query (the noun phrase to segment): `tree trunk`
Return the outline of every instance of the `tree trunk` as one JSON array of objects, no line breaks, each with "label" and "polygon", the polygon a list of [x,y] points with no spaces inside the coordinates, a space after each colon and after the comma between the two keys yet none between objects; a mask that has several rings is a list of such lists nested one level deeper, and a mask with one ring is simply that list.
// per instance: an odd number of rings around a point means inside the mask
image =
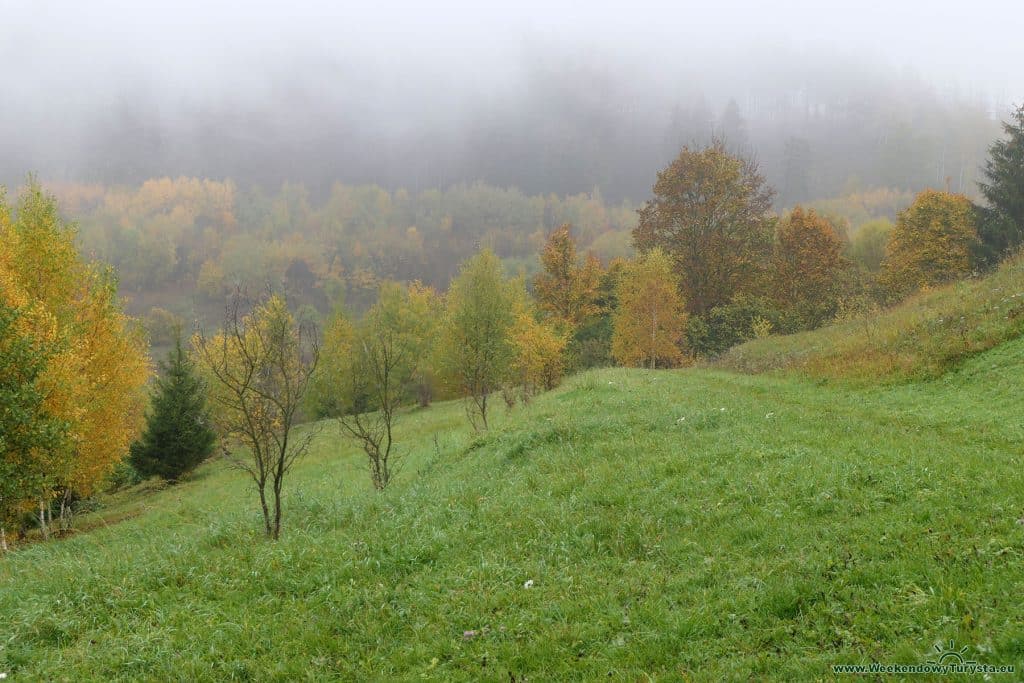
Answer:
[{"label": "tree trunk", "polygon": [[265,531],[268,537],[273,537],[273,531],[269,508],[266,499],[265,488],[265,484],[258,487],[260,500],[265,526]]},{"label": "tree trunk", "polygon": [[657,314],[656,310],[652,310],[651,350],[650,369],[655,369],[656,340],[657,320]]},{"label": "tree trunk", "polygon": [[274,516],[272,537],[274,540],[278,540],[280,534],[282,510],[281,509],[281,494],[279,485],[275,485],[274,496]]},{"label": "tree trunk", "polygon": [[44,540],[49,540],[49,529],[47,523],[46,509],[44,501],[41,497],[39,500],[39,521],[41,534]]},{"label": "tree trunk", "polygon": [[2,526],[0,526],[0,552],[7,553],[9,549],[7,544],[5,528]]},{"label": "tree trunk", "polygon": [[70,506],[69,502],[70,494],[70,490],[65,490],[62,496],[60,504],[59,525],[61,532],[67,532],[70,526]]}]

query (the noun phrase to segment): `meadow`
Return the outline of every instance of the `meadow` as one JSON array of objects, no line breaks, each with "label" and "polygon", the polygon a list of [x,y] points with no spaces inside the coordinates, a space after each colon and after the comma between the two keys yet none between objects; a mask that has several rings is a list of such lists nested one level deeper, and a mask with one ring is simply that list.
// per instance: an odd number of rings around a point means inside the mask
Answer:
[{"label": "meadow", "polygon": [[331,422],[320,423],[314,450],[288,480],[283,535],[278,543],[264,539],[255,500],[243,476],[220,461],[208,463],[188,482],[156,492],[129,490],[105,500],[102,509],[78,521],[87,531],[63,540],[29,545],[0,560],[0,669],[11,680],[503,680],[830,680],[834,663],[922,663],[951,639],[977,661],[1024,670],[1024,518],[1023,340],[1014,340],[967,359],[936,378],[869,384],[809,377],[800,373],[747,375],[715,369],[590,371],[498,418],[489,434],[469,431],[461,402],[445,403],[403,414],[398,426],[405,467],[385,493],[374,493],[358,453]]},{"label": "meadow", "polygon": [[889,309],[876,309],[849,316],[837,323],[811,331],[789,335],[773,335],[734,347],[713,363],[717,367],[749,373],[759,373],[783,370],[811,377],[843,380],[864,385],[936,378],[970,357],[1024,335],[1024,254],[1005,260],[994,272],[917,293]]}]

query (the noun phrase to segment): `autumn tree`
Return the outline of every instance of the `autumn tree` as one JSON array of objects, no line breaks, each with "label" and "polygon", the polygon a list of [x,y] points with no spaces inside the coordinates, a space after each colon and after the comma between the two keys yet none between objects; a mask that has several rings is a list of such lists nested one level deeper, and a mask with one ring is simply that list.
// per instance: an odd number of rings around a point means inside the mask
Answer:
[{"label": "autumn tree", "polygon": [[443,314],[443,301],[434,289],[417,281],[410,284],[405,293],[403,301],[402,316],[405,333],[410,342],[412,359],[411,370],[407,379],[420,407],[427,407],[433,399],[435,387],[438,381],[436,368],[433,361],[432,346],[439,330]]},{"label": "autumn tree", "polygon": [[761,287],[765,268],[770,256],[773,223],[769,214],[773,192],[767,185],[755,162],[730,155],[722,141],[716,141],[710,146],[699,151],[684,147],[678,157],[658,175],[653,191],[654,195],[639,212],[639,221],[633,233],[635,246],[642,254],[660,247],[670,259],[688,309],[691,313],[702,314],[716,306],[726,304],[738,294],[750,293]]},{"label": "autumn tree", "polygon": [[40,471],[46,475],[35,494],[39,502],[41,530],[47,535],[52,500],[60,502],[62,522],[72,497],[90,495],[127,453],[141,429],[145,402],[144,388],[150,372],[145,340],[140,326],[123,313],[112,271],[81,259],[75,246],[76,228],[61,218],[55,199],[32,180],[11,207],[0,193],[0,299],[23,312],[15,326],[39,348],[52,348],[36,380],[46,414],[66,425],[67,437],[60,448],[43,449],[38,455]]},{"label": "autumn tree", "polygon": [[992,261],[1024,242],[1024,104],[1014,110],[1009,121],[1003,123],[1004,138],[993,143],[989,149],[989,157],[984,166],[985,182],[980,183],[980,189],[988,204],[983,220],[979,226],[980,237],[987,257]]},{"label": "autumn tree", "polygon": [[613,315],[618,306],[617,299],[618,284],[628,262],[622,258],[615,258],[610,261],[599,277],[595,300],[597,313],[589,318],[574,334],[567,348],[567,366],[574,368],[587,368],[607,366],[615,363],[611,351],[611,344],[613,329]]},{"label": "autumn tree", "polygon": [[193,470],[212,454],[217,437],[212,428],[206,400],[206,386],[197,373],[193,361],[184,350],[179,329],[175,333],[174,347],[160,366],[160,372],[153,391],[151,410],[147,417],[146,427],[139,441],[131,446],[131,463],[140,474],[147,477],[156,475],[168,481],[176,481]]},{"label": "autumn tree", "polygon": [[684,302],[678,291],[670,258],[658,248],[654,248],[628,265],[620,279],[617,292],[618,306],[613,318],[612,354],[620,364],[638,367],[676,366],[683,361],[683,354],[681,348],[687,317]]},{"label": "autumn tree", "polygon": [[565,362],[565,351],[568,340],[567,334],[546,321],[539,321],[524,290],[521,294],[521,303],[516,306],[515,320],[510,331],[510,338],[514,351],[509,381],[518,387],[524,400],[542,391],[551,390],[557,386],[564,372]]},{"label": "autumn tree", "polygon": [[919,194],[911,206],[899,214],[888,245],[880,279],[892,296],[900,296],[925,286],[939,285],[964,277],[972,271],[972,256],[977,243],[976,211],[969,199],[962,195],[932,190],[927,190]]},{"label": "autumn tree", "polygon": [[24,312],[0,300],[0,551],[7,551],[6,522],[45,486],[47,475],[41,455],[47,451],[60,451],[66,449],[67,423],[48,413],[45,407],[46,394],[40,384],[40,379],[55,348],[49,345],[42,345],[22,328]]},{"label": "autumn tree", "polygon": [[589,317],[598,312],[596,301],[601,269],[596,257],[589,256],[581,266],[577,261],[576,247],[569,224],[564,224],[550,234],[541,255],[542,271],[534,278],[534,287],[539,310],[554,319],[571,331],[576,329]]},{"label": "autumn tree", "polygon": [[814,211],[796,207],[778,226],[772,262],[772,294],[778,306],[796,318],[796,325],[800,327],[816,327],[834,316],[841,293],[841,277],[848,264],[841,253],[844,244],[830,223]]},{"label": "autumn tree", "polygon": [[439,338],[440,363],[450,384],[467,399],[467,415],[475,428],[488,428],[489,402],[492,393],[500,389],[508,377],[515,352],[510,336],[515,320],[515,284],[505,278],[501,262],[490,250],[484,250],[464,263],[447,294],[445,319]]},{"label": "autumn tree", "polygon": [[198,331],[193,342],[201,368],[209,377],[213,422],[220,437],[225,455],[250,476],[257,490],[267,536],[276,539],[280,536],[284,480],[295,462],[307,452],[317,430],[310,428],[298,434],[295,430],[299,409],[319,360],[319,342],[314,328],[296,323],[283,298],[276,294],[257,304],[248,315],[246,298],[239,291],[227,303],[223,329],[211,336]]},{"label": "autumn tree", "polygon": [[348,323],[344,319],[333,324],[332,339],[337,339],[341,348],[330,350],[331,356],[341,353],[347,357],[332,360],[332,367],[338,368],[337,384],[343,398],[343,409],[338,421],[343,433],[359,443],[366,455],[372,483],[377,490],[383,490],[390,483],[395,472],[396,457],[394,427],[399,408],[413,397],[419,374],[423,372],[430,341],[427,315],[430,309],[429,292],[417,284],[409,287],[391,282],[382,285],[376,302],[357,325],[347,330],[338,329]]}]

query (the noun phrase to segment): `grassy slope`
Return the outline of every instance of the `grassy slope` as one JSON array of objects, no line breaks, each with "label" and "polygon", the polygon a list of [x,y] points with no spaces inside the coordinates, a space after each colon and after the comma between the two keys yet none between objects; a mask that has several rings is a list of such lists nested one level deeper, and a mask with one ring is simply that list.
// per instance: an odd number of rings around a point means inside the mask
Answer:
[{"label": "grassy slope", "polygon": [[413,680],[517,680],[662,678],[799,680],[830,677],[830,664],[861,661],[922,662],[938,640],[968,644],[981,662],[1024,664],[1024,534],[1022,393],[1024,341],[1015,341],[970,360],[938,381],[871,388],[829,387],[799,379],[706,371],[656,372],[613,370],[587,373],[502,420],[493,432],[477,439],[465,429],[459,404],[440,405],[407,417],[401,433],[412,452],[396,485],[383,495],[373,494],[355,452],[326,430],[289,484],[285,536],[278,544],[265,541],[243,478],[219,464],[208,466],[196,481],[150,496],[140,517],[59,542],[30,546],[0,562],[0,670],[21,678],[196,680]]},{"label": "grassy slope", "polygon": [[810,332],[756,340],[733,348],[714,364],[720,368],[756,373],[783,369],[794,370],[813,377],[840,378],[873,385],[881,380],[900,381],[938,377],[967,358],[1024,334],[1024,258],[1023,254],[1006,262],[995,272],[985,277],[963,281],[914,296],[894,308]]}]

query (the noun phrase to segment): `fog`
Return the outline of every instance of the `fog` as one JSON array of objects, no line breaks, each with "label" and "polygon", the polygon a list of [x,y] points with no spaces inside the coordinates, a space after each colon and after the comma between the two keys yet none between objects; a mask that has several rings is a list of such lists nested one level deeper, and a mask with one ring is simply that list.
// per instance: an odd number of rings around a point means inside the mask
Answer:
[{"label": "fog", "polygon": [[479,180],[535,192],[570,193],[598,189],[609,197],[642,199],[657,170],[682,145],[722,135],[740,152],[758,157],[786,201],[835,194],[852,185],[914,187],[947,182],[967,192],[998,119],[1012,103],[1024,101],[1024,44],[1017,35],[1024,11],[1002,2],[864,2],[550,3],[533,0],[489,7],[481,3],[226,2],[222,0],[161,2],[0,1],[0,182],[16,184],[30,171],[52,179],[129,183],[164,174],[230,177],[243,184],[276,185],[291,179],[321,191],[336,180],[420,189]]}]

